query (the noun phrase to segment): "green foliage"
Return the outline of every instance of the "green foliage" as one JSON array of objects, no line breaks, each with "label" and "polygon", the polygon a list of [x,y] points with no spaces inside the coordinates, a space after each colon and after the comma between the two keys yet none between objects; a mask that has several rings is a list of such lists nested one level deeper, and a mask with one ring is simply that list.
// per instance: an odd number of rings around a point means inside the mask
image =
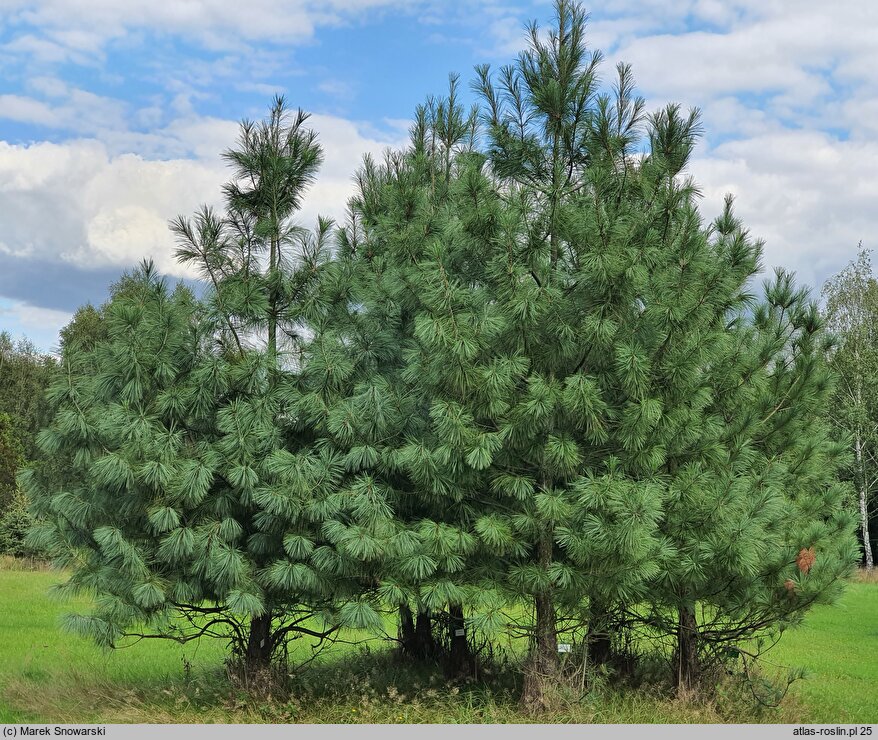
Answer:
[{"label": "green foliage", "polygon": [[[62,358],[66,362],[80,354],[85,354],[93,350],[98,342],[105,337],[104,319],[101,309],[96,308],[89,303],[77,309],[71,321],[60,332]],[[117,293],[121,286],[116,286],[112,292]]]},{"label": "green foliage", "polygon": [[732,646],[798,622],[813,604],[833,600],[856,555],[852,519],[836,474],[845,457],[824,416],[834,382],[826,360],[834,347],[813,301],[782,269],[753,297],[763,250],[735,216],[730,197],[718,219],[706,225],[698,210],[698,187],[687,171],[701,130],[698,113],[672,105],[647,116],[629,67],[619,64],[611,92],[599,87],[600,56],[585,47],[585,14],[577,4],[559,0],[553,30],[530,29],[528,50],[496,73],[477,67],[478,108],[463,110],[455,76],[446,94],[418,108],[407,148],[363,163],[346,223],[339,229],[323,218],[308,232],[293,218],[323,156],[305,116],[276,99],[266,122],[243,122],[238,146],[224,155],[234,168],[223,214],[207,207],[172,222],[181,262],[199,269],[208,284],[203,300],[181,287],[171,291],[148,264],[122,279],[99,314],[83,309],[65,338],[64,367],[49,393],[54,419],[38,440],[52,462],[20,478],[39,520],[29,540],[74,570],[66,588],[97,593],[95,612],[69,624],[109,645],[136,628],[185,641],[203,633],[231,637],[236,653],[263,663],[309,613],[325,623],[305,632],[322,640],[340,627],[378,630],[382,606],[418,613],[418,627],[452,623],[495,640],[513,621],[533,639],[523,696],[539,706],[540,681],[557,674],[559,624],[609,631],[618,644],[640,626],[677,639],[677,682],[694,682],[699,661],[721,661]]},{"label": "green foliage", "polygon": [[[6,462],[0,462],[0,468],[9,462],[8,454],[21,455],[25,460],[32,461],[37,459],[38,452],[36,438],[39,431],[50,419],[50,407],[45,397],[45,392],[56,366],[55,360],[51,357],[40,353],[32,343],[25,339],[14,341],[7,332],[0,332],[0,415],[4,416],[0,424],[0,454]],[[4,468],[6,472],[0,472],[0,478],[9,473],[10,468]]]},{"label": "green foliage", "polygon": [[15,428],[12,420],[8,414],[0,413],[0,513],[5,512],[12,502],[16,491],[16,476],[18,471],[24,463],[23,448],[15,432]]},{"label": "green foliage", "polygon": [[878,344],[875,327],[878,320],[878,283],[873,276],[869,252],[861,247],[856,260],[823,285],[827,326],[837,335],[838,345],[830,361],[838,379],[827,417],[840,436],[849,439],[852,455],[849,464],[845,466],[844,477],[853,483],[858,501],[861,540],[867,568],[873,566],[873,545],[870,534],[874,512],[872,507],[876,477],[878,433],[874,420],[878,414],[878,395],[875,390],[878,377]]},{"label": "green foliage", "polygon": [[0,554],[10,555],[14,557],[28,557],[38,554],[25,543],[25,539],[34,521],[28,509],[28,502],[25,496],[19,492],[13,496],[10,503],[0,515]]}]

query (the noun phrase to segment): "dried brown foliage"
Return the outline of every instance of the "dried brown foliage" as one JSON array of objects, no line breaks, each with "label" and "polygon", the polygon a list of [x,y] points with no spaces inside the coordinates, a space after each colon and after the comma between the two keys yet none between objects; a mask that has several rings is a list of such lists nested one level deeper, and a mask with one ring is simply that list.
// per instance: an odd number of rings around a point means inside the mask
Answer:
[{"label": "dried brown foliage", "polygon": [[809,548],[802,548],[796,558],[796,564],[802,574],[807,574],[810,570],[816,560],[815,548],[813,546]]}]

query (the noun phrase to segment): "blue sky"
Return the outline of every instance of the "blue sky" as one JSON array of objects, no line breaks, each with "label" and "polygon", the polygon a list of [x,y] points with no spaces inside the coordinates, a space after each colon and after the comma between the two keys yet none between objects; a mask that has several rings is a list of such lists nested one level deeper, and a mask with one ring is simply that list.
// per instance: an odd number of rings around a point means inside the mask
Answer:
[{"label": "blue sky", "polygon": [[[322,173],[302,212],[306,223],[319,212],[339,216],[351,187],[350,177],[363,154],[402,143],[413,108],[429,94],[443,92],[450,71],[469,81],[475,63],[509,63],[522,45],[527,21],[551,22],[551,3],[492,0],[251,0],[245,4],[216,0],[0,0],[0,329],[28,336],[46,351],[57,345],[57,332],[81,303],[101,303],[112,279],[147,255],[170,275],[187,277],[173,259],[167,220],[204,202],[217,202],[226,173],[218,154],[233,142],[240,117],[260,118],[276,91],[310,112],[327,154]],[[605,77],[619,59],[629,62],[651,109],[673,100],[703,109],[706,133],[690,170],[704,192],[703,211],[713,216],[727,191],[736,194],[738,210],[753,234],[765,239],[765,263],[796,269],[801,281],[816,287],[853,258],[859,241],[873,247],[878,215],[878,4],[857,0],[832,2],[765,0],[606,0],[590,8],[590,40],[606,54]]]}]

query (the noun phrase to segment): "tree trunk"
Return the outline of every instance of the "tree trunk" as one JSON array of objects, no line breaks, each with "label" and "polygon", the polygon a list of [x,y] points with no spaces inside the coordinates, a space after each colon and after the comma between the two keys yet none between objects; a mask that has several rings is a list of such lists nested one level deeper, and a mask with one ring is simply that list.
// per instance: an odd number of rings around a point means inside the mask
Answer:
[{"label": "tree trunk", "polygon": [[859,429],[857,429],[855,440],[855,450],[859,479],[858,483],[859,507],[861,522],[861,533],[863,541],[863,545],[865,564],[866,569],[870,570],[874,567],[873,555],[870,538],[868,504],[868,495],[866,484],[867,479],[863,457],[861,439]]},{"label": "tree trunk", "polygon": [[438,653],[438,648],[432,632],[432,617],[428,609],[419,609],[416,622],[409,605],[400,605],[399,614],[400,623],[399,628],[399,635],[402,645],[402,650],[404,654],[416,660],[425,660],[435,657]]},{"label": "tree trunk", "polygon": [[448,672],[451,678],[461,678],[473,675],[475,663],[466,632],[463,607],[459,605],[450,605],[449,611],[450,651],[448,665]]},{"label": "tree trunk", "polygon": [[[534,596],[536,618],[534,642],[525,672],[521,701],[527,711],[541,711],[550,707],[546,689],[556,682],[558,674],[557,638],[553,594],[550,587]],[[547,527],[541,535],[538,545],[538,557],[541,568],[547,570],[552,561],[552,529]]]},{"label": "tree trunk", "polygon": [[694,605],[685,605],[679,609],[678,618],[675,685],[678,693],[684,693],[695,688],[697,684],[699,676],[698,643],[697,636],[697,622]]},{"label": "tree trunk", "polygon": [[398,636],[402,652],[410,654],[415,641],[415,629],[414,618],[411,609],[408,604],[403,604],[399,606],[399,619]]},{"label": "tree trunk", "polygon": [[587,644],[588,663],[595,666],[607,664],[610,660],[612,649],[612,644],[609,621],[609,611],[606,605],[597,599],[591,599],[589,607],[589,618]]},{"label": "tree trunk", "polygon": [[245,656],[245,668],[249,674],[270,667],[274,647],[272,640],[272,615],[268,613],[258,617],[252,618]]}]

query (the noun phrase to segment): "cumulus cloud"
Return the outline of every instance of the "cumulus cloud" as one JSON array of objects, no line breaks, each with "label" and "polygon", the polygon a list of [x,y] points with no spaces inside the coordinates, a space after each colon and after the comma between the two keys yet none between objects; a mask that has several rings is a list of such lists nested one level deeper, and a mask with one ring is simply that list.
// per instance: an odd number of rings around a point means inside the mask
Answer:
[{"label": "cumulus cloud", "polygon": [[724,193],[735,194],[737,211],[753,235],[765,239],[765,268],[780,266],[795,270],[801,281],[816,287],[851,259],[861,239],[867,247],[874,244],[876,221],[874,205],[878,197],[878,181],[870,173],[878,172],[878,143],[861,144],[851,141],[839,141],[821,132],[788,130],[768,133],[722,144],[694,161],[691,168],[704,192],[704,211],[714,216],[720,211]]},{"label": "cumulus cloud", "polygon": [[195,207],[200,199],[216,190],[221,176],[220,166],[189,160],[150,161],[133,154],[111,156],[104,144],[91,139],[58,144],[46,142],[18,146],[0,142],[0,218],[5,226],[0,242],[0,250],[23,259],[57,259],[82,267],[128,266],[143,256],[152,256],[163,270],[173,271],[173,265],[166,224],[178,209],[188,210]]},{"label": "cumulus cloud", "polygon": [[[234,143],[235,123],[213,119],[191,119],[174,124],[156,135],[156,147],[197,154],[194,158],[149,159],[131,153],[113,154],[107,144],[96,140],[77,140],[59,144],[44,142],[24,146],[0,142],[0,219],[6,226],[0,240],[0,253],[23,260],[58,260],[82,270],[130,267],[144,257],[152,257],[160,270],[169,275],[188,276],[173,258],[174,243],[167,226],[169,218],[194,211],[202,201],[219,205],[222,184],[229,176],[218,152]],[[330,116],[314,116],[310,123],[319,133],[326,160],[317,183],[305,199],[301,219],[309,225],[319,213],[341,218],[353,186],[351,175],[365,153],[378,154],[391,143],[364,135],[354,123]]]}]

